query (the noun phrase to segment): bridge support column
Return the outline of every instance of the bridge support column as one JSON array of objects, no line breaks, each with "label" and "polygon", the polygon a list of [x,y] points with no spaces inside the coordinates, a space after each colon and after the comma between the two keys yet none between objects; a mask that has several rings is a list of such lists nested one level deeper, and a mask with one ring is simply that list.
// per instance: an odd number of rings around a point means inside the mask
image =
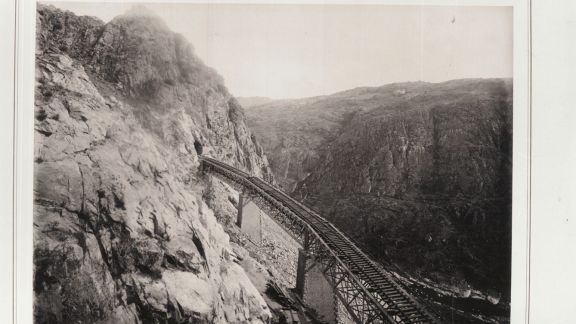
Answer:
[{"label": "bridge support column", "polygon": [[296,277],[296,285],[295,289],[297,294],[301,297],[303,297],[304,293],[305,276],[306,258],[306,253],[303,249],[299,249],[298,252],[297,270]]},{"label": "bridge support column", "polygon": [[315,311],[318,320],[328,323],[349,324],[353,324],[354,322],[344,306],[337,296],[332,287],[324,275],[322,266],[318,263],[314,261],[313,257],[310,257],[304,249],[300,249],[298,257],[297,274],[296,290],[300,295],[305,305]]},{"label": "bridge support column", "polygon": [[238,211],[236,224],[241,230],[244,233],[248,236],[249,240],[258,245],[262,243],[262,212],[258,206],[252,201],[253,197],[243,192],[239,196]]}]

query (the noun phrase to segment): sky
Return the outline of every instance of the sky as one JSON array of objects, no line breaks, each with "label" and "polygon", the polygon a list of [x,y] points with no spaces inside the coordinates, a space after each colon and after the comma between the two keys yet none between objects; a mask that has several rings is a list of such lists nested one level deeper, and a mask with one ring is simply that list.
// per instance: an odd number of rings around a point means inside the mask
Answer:
[{"label": "sky", "polygon": [[[351,5],[283,4],[196,4],[184,3],[162,4],[145,3],[146,7],[162,18],[172,30],[185,36],[192,44],[198,56],[222,75],[230,92],[237,97],[260,96],[274,98],[298,98],[329,94],[361,86],[378,86],[396,82],[419,81],[436,82],[464,78],[512,77],[513,20],[512,7]],[[130,9],[135,3],[99,2],[49,2],[57,7],[82,15],[96,16],[106,22]]]}]

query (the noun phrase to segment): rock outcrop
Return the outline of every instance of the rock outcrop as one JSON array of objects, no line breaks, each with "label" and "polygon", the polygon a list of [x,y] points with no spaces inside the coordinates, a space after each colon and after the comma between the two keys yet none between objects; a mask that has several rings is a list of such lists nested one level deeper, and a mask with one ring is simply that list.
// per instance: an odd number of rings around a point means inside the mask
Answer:
[{"label": "rock outcrop", "polygon": [[79,17],[50,6],[38,5],[37,32],[35,125],[34,282],[36,323],[198,323],[267,322],[270,316],[266,303],[239,265],[231,259],[229,238],[203,199],[205,180],[197,173],[198,163],[194,142],[201,142],[205,153],[263,177],[270,177],[267,160],[245,124],[243,110],[225,88],[221,78],[194,55],[191,46],[179,35],[172,33],[159,18],[137,12],[117,17],[107,24],[90,17]]},{"label": "rock outcrop", "polygon": [[450,285],[490,290],[506,299],[510,290],[512,102],[512,82],[508,79],[469,79],[433,84],[420,82],[396,84],[375,88],[359,88],[327,96],[295,100],[274,101],[246,108],[249,122],[262,143],[278,181],[296,197],[310,204],[383,260],[392,260],[410,274]]}]

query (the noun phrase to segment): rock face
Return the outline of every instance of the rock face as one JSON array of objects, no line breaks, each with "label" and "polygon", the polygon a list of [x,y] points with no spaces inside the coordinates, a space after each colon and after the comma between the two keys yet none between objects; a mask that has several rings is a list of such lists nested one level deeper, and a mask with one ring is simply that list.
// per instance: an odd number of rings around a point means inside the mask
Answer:
[{"label": "rock face", "polygon": [[265,322],[271,317],[267,306],[240,266],[231,260],[229,238],[202,197],[205,180],[197,173],[198,159],[193,142],[201,142],[205,153],[263,177],[270,177],[267,160],[245,124],[243,110],[227,91],[218,75],[195,57],[190,45],[180,36],[169,31],[160,19],[138,12],[118,17],[106,24],[94,18],[76,16],[49,6],[39,5],[37,15],[37,48],[35,120],[34,282],[36,323],[198,323]]},{"label": "rock face", "polygon": [[321,153],[325,149],[324,145],[335,139],[341,127],[357,112],[363,109],[361,105],[351,102],[345,98],[328,96],[291,100],[278,100],[260,104],[256,101],[248,99],[239,99],[245,103],[249,126],[256,135],[259,141],[265,149],[278,184],[287,192],[292,192],[297,182],[303,179],[311,172],[318,161]]},{"label": "rock face", "polygon": [[412,275],[433,279],[438,282],[464,287],[470,284],[477,288],[496,291],[508,297],[510,283],[512,104],[512,80],[480,80],[470,79],[433,84],[419,82],[390,85],[376,88],[359,88],[328,96],[296,100],[275,101],[247,108],[249,123],[262,142],[278,181],[296,197],[313,206],[383,260],[392,260]]}]

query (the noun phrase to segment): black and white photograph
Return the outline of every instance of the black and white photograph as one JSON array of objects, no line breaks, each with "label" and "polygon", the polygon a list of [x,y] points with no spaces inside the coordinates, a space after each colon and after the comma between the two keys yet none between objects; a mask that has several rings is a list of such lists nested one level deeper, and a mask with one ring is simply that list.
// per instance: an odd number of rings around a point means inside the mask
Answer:
[{"label": "black and white photograph", "polygon": [[1,0],[0,5],[0,105],[3,109],[0,121],[0,324],[193,324],[226,323],[295,324],[362,323],[425,324],[573,324],[576,263],[576,168],[574,76],[576,72],[576,2],[563,0],[125,0]]},{"label": "black and white photograph", "polygon": [[513,8],[509,6],[445,6],[362,4],[223,4],[91,2],[40,2],[36,3],[34,119],[33,250],[33,319],[35,324],[70,323],[510,323],[512,263],[512,197],[514,117],[513,40]]}]

